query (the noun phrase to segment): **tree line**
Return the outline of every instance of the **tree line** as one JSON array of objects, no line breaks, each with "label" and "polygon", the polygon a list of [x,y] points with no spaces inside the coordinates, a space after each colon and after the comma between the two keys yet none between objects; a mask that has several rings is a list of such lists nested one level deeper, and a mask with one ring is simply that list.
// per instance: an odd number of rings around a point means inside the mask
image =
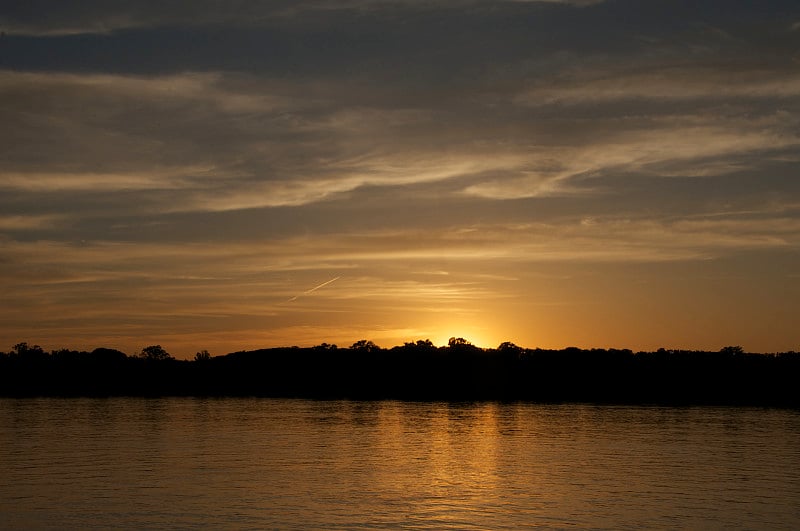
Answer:
[{"label": "tree line", "polygon": [[385,349],[366,339],[343,349],[327,342],[313,347],[284,347],[235,352],[217,357],[202,349],[192,360],[177,360],[159,345],[148,346],[131,356],[115,349],[97,348],[90,352],[63,349],[47,352],[39,346],[20,342],[8,352],[0,352],[0,396],[251,396],[364,399],[438,400],[519,400],[553,402],[642,403],[687,405],[718,404],[800,407],[800,352],[768,354],[749,353],[737,345],[714,351],[660,349],[650,352],[633,352],[628,349],[558,349],[524,348],[507,341],[494,348],[479,348],[463,338],[451,338],[447,346],[437,347],[429,340],[420,340]]}]

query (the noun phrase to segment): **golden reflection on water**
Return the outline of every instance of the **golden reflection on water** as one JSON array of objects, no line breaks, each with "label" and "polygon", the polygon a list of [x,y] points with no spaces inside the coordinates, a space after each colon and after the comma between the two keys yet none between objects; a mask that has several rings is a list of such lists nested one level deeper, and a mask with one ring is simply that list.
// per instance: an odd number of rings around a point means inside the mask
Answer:
[{"label": "golden reflection on water", "polygon": [[245,399],[165,399],[49,400],[0,400],[0,528],[162,527],[320,529],[342,528],[513,529],[530,526],[611,528],[668,527],[699,528],[716,527],[793,528],[800,518],[800,412],[730,408],[660,408],[481,403],[341,402]]},{"label": "golden reflection on water", "polygon": [[[496,521],[497,513],[507,509],[507,503],[500,497],[503,468],[499,458],[503,429],[510,433],[520,430],[507,419],[502,422],[508,425],[503,428],[498,413],[499,405],[494,403],[476,404],[452,404],[382,403],[378,412],[380,438],[375,446],[384,464],[375,478],[377,489],[384,492],[414,493],[407,514],[410,522],[436,522],[440,525],[458,528],[477,521],[489,526]],[[528,489],[536,490],[535,481],[526,481]],[[535,447],[529,447],[529,451],[535,453]]]}]

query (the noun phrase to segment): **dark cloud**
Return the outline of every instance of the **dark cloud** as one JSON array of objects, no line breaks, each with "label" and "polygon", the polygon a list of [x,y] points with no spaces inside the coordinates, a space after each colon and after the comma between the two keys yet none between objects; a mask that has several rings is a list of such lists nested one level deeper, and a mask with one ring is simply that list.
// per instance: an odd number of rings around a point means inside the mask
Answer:
[{"label": "dark cloud", "polygon": [[[542,2],[360,2],[345,3],[338,9],[320,3],[223,3],[162,5],[158,3],[104,3],[73,6],[58,2],[32,6],[13,3],[3,10],[8,32],[1,61],[5,68],[143,74],[215,70],[239,71],[278,76],[342,76],[365,75],[425,82],[442,76],[480,75],[497,63],[509,64],[554,53],[630,55],[639,52],[704,55],[752,54],[767,50],[787,54],[800,37],[787,26],[787,17],[798,16],[798,8],[790,2],[765,2],[757,7],[744,2],[614,1],[578,8],[573,4]],[[56,35],[25,35],[25,27],[39,27]]]}]

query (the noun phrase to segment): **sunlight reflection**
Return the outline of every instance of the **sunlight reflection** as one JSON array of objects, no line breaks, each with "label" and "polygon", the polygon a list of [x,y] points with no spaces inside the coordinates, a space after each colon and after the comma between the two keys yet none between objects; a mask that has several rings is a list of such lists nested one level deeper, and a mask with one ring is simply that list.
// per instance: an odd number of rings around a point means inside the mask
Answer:
[{"label": "sunlight reflection", "polygon": [[434,521],[449,527],[474,519],[476,507],[489,507],[501,505],[503,500],[493,498],[498,489],[498,433],[497,404],[423,404],[390,402],[381,405],[376,433],[381,434],[376,446],[382,465],[375,473],[376,490],[401,493],[416,491],[420,494],[409,509],[409,518],[430,522]]}]

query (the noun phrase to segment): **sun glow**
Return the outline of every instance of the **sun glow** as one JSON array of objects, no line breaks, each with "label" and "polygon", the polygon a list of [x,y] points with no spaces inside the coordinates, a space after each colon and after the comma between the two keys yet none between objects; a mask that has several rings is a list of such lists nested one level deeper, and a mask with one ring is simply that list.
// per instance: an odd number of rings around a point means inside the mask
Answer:
[{"label": "sun glow", "polygon": [[447,346],[450,338],[463,338],[473,345],[483,348],[495,348],[504,341],[516,340],[509,337],[504,337],[508,331],[502,320],[492,313],[476,309],[472,312],[460,312],[456,314],[438,316],[428,326],[429,333],[427,337],[421,339],[430,339],[436,346]]}]

